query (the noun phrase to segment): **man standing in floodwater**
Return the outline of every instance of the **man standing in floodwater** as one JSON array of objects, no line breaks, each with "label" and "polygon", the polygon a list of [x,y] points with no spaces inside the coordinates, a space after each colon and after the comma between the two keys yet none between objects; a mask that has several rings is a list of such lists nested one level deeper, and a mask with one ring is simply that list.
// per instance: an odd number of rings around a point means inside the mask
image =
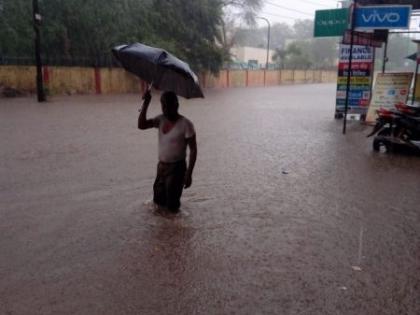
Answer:
[{"label": "man standing in floodwater", "polygon": [[[154,194],[153,201],[160,208],[164,208],[173,213],[178,213],[181,204],[180,199],[182,194],[183,188],[189,188],[192,183],[192,175],[196,160],[197,154],[196,134],[192,122],[178,113],[179,103],[176,94],[168,91],[163,93],[160,100],[163,114],[159,115],[152,119],[147,119],[147,112],[152,96],[148,89],[142,98],[144,99],[138,120],[138,128],[142,130],[153,128],[158,128],[159,132],[159,162],[157,168],[157,175],[153,187]],[[189,148],[189,157],[188,168],[186,162],[186,157],[187,145]]]}]

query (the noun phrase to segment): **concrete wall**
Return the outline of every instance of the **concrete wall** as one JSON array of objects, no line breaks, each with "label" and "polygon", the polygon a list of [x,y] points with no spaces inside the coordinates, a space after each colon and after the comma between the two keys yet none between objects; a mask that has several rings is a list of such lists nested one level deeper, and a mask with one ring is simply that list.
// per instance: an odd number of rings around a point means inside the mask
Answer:
[{"label": "concrete wall", "polygon": [[45,85],[48,89],[48,92],[52,94],[76,94],[95,93],[95,78],[93,69],[79,67],[49,67],[44,70],[44,77]]},{"label": "concrete wall", "polygon": [[[257,60],[259,65],[265,65],[267,60],[267,52],[266,48],[243,47],[232,47],[230,51],[233,56],[239,61],[245,62],[246,64],[250,60]],[[275,51],[273,50],[269,50],[269,63],[272,59]]]},{"label": "concrete wall", "polygon": [[293,70],[284,70],[282,71],[281,72],[281,83],[287,83],[289,84],[294,83],[294,75],[295,71]]},{"label": "concrete wall", "polygon": [[107,94],[118,93],[123,93],[138,92],[141,85],[140,80],[136,77],[123,69],[119,68],[100,68],[100,81],[101,93]]},{"label": "concrete wall", "polygon": [[[46,88],[50,94],[103,94],[139,92],[143,83],[135,76],[120,68],[101,68],[63,67],[55,67],[47,66],[43,68],[44,82]],[[255,86],[273,86],[283,84],[306,83],[336,83],[337,71],[306,70],[223,70],[216,76],[207,73],[200,75],[200,80],[202,88],[221,88]],[[0,86],[10,87],[25,92],[34,93],[36,90],[36,82],[35,82],[36,70],[34,66],[0,66]]]},{"label": "concrete wall", "polygon": [[36,83],[35,81],[36,71],[35,67],[27,66],[0,66],[0,86],[11,87],[23,91],[32,92],[36,91]]},{"label": "concrete wall", "polygon": [[241,70],[232,70],[230,71],[229,72],[229,87],[241,87],[246,86],[246,76],[245,76],[243,71]]}]

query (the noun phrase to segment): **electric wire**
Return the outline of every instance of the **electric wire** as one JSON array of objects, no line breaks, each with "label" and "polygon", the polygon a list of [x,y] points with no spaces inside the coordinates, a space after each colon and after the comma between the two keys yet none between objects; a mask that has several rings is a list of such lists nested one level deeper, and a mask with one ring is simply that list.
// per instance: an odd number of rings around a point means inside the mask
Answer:
[{"label": "electric wire", "polygon": [[314,15],[313,14],[306,12],[290,8],[289,8],[285,6],[279,5],[270,1],[265,0],[267,1],[264,2],[270,5],[290,11],[295,12],[306,15],[310,16]]},{"label": "electric wire", "polygon": [[287,19],[296,20],[302,20],[302,18],[293,17],[289,16],[281,15],[265,12],[262,12],[263,15],[267,15],[271,16],[276,17]]},{"label": "electric wire", "polygon": [[307,0],[299,0],[299,1],[314,5],[319,6],[321,6],[327,8],[331,8],[331,6],[317,2],[315,2]]}]

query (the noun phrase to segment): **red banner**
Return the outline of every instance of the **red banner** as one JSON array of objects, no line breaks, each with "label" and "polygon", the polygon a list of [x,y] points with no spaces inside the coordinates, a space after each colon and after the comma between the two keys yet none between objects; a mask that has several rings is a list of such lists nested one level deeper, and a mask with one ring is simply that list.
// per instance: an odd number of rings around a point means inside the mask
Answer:
[{"label": "red banner", "polygon": [[[369,33],[353,31],[353,44],[356,45],[369,46],[374,47],[378,47],[378,48],[382,46],[382,42],[374,38],[374,33]],[[350,44],[351,42],[351,31],[347,30],[343,36],[343,40],[342,43],[345,44]]]}]

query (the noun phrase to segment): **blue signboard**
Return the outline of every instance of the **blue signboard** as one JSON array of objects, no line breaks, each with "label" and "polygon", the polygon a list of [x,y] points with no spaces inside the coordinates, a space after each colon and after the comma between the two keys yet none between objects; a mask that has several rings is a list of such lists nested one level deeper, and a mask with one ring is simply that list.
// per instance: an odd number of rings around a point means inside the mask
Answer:
[{"label": "blue signboard", "polygon": [[372,6],[358,7],[355,11],[355,28],[372,29],[402,29],[409,28],[410,23],[411,7],[410,5],[398,5],[394,6]]}]

